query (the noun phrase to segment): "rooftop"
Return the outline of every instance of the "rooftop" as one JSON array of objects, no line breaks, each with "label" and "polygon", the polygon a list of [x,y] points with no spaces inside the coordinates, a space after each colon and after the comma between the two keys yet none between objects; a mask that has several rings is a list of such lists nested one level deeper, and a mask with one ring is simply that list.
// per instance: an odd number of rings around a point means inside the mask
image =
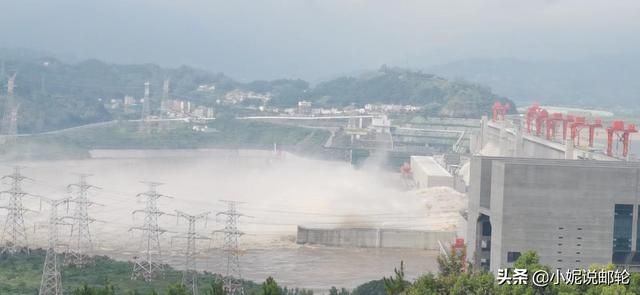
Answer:
[{"label": "rooftop", "polygon": [[450,176],[452,175],[433,158],[435,157],[427,156],[411,156],[411,162],[417,164],[427,175],[440,176]]}]

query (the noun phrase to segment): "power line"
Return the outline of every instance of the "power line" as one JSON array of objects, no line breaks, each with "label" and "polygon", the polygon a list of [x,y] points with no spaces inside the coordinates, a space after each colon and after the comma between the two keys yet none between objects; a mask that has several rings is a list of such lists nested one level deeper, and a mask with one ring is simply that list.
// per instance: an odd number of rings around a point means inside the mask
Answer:
[{"label": "power line", "polygon": [[137,195],[137,197],[142,197],[146,199],[145,210],[135,210],[132,214],[141,213],[145,214],[144,223],[142,227],[133,227],[129,230],[138,230],[142,231],[141,243],[143,248],[139,256],[134,257],[134,263],[132,275],[132,279],[137,279],[141,278],[146,281],[150,281],[163,271],[162,260],[162,255],[160,243],[160,235],[166,231],[158,226],[158,217],[167,214],[159,210],[157,206],[157,200],[164,197],[169,199],[170,197],[157,193],[156,189],[161,183],[147,182],[149,187],[148,191]]},{"label": "power line", "polygon": [[227,294],[234,295],[238,294],[243,295],[244,291],[241,279],[241,271],[239,259],[239,254],[238,241],[240,236],[245,235],[237,228],[238,218],[244,215],[237,212],[237,206],[239,202],[223,200],[222,202],[227,204],[228,208],[226,211],[218,212],[216,216],[222,215],[226,216],[226,219],[224,229],[215,231],[224,234],[224,240],[222,249],[225,254],[226,266],[226,272],[223,281],[223,289]]}]

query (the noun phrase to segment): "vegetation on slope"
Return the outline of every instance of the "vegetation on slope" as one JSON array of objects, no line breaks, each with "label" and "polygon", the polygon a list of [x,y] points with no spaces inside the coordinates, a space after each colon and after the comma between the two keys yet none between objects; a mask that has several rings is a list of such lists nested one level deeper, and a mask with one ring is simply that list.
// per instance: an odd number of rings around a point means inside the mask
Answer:
[{"label": "vegetation on slope", "polygon": [[[428,74],[384,67],[377,71],[357,77],[344,77],[325,82],[313,87],[303,80],[280,79],[271,81],[255,81],[248,83],[237,82],[221,73],[214,73],[185,66],[174,69],[163,68],[153,64],[131,65],[115,65],[96,60],[87,60],[79,63],[69,64],[42,54],[22,54],[7,50],[0,50],[0,56],[4,61],[4,71],[0,75],[0,96],[6,94],[6,75],[17,73],[15,93],[20,105],[18,123],[19,133],[32,133],[58,129],[114,119],[116,115],[105,108],[104,103],[112,99],[121,99],[127,94],[139,99],[143,94],[145,81],[151,82],[152,109],[157,110],[164,80],[171,79],[171,98],[186,99],[199,105],[213,106],[231,90],[251,91],[259,93],[270,93],[273,97],[267,104],[278,107],[293,107],[301,100],[309,100],[317,105],[330,107],[351,105],[362,106],[368,103],[409,104],[426,107],[430,115],[438,115],[460,117],[478,117],[489,112],[494,100],[507,101],[507,99],[495,95],[487,88],[472,84],[448,80]],[[197,91],[200,85],[216,86],[214,91]],[[0,112],[3,112],[4,103],[0,103]],[[135,117],[139,114],[128,114]]]},{"label": "vegetation on slope", "polygon": [[[95,263],[84,268],[77,268],[73,266],[63,267],[62,280],[64,291],[68,294],[150,294],[154,291],[163,294],[181,282],[182,272],[166,266],[163,278],[149,282],[137,280],[131,280],[131,265],[127,262],[117,261],[101,256],[95,257]],[[37,294],[40,284],[45,252],[41,250],[35,250],[28,254],[5,255],[0,256],[0,294]],[[200,274],[199,281],[203,293],[215,287],[216,276],[206,272]],[[244,285],[247,290],[257,290],[259,285],[245,280]],[[113,289],[113,293],[108,291]]]},{"label": "vegetation on slope", "polygon": [[[610,285],[604,284],[567,284],[560,279],[558,284],[551,283],[546,286],[535,286],[532,282],[532,274],[541,270],[551,273],[552,269],[540,263],[538,255],[532,251],[524,252],[514,264],[514,269],[527,269],[526,281],[522,284],[499,284],[492,273],[471,271],[463,253],[452,250],[448,256],[442,255],[438,257],[439,274],[427,273],[411,282],[405,278],[403,263],[395,269],[393,276],[366,283],[350,291],[343,288],[330,287],[328,295],[413,295],[436,294],[516,294],[529,295],[538,294],[561,295],[584,294],[618,294],[623,295],[640,294],[640,274],[632,272],[628,284],[614,283]],[[126,262],[115,261],[106,257],[96,257],[95,264],[82,269],[71,266],[64,267],[62,275],[64,288],[66,293],[81,295],[142,294],[157,294],[188,295],[188,289],[181,285],[181,272],[166,266],[166,271],[163,277],[151,282],[136,281],[130,279],[131,266]],[[0,294],[36,294],[40,283],[44,251],[35,249],[30,255],[20,254],[14,256],[0,255]],[[313,291],[295,288],[295,289],[279,286],[274,278],[270,277],[260,284],[244,281],[245,294],[266,295],[312,295]],[[224,295],[218,275],[205,272],[199,274],[200,294]],[[604,270],[615,270],[614,265],[593,265],[588,269],[597,271]]]},{"label": "vegetation on slope", "polygon": [[132,122],[122,122],[104,126],[73,130],[54,134],[23,137],[18,137],[16,143],[7,145],[0,145],[0,159],[43,159],[84,158],[88,156],[88,150],[95,149],[181,149],[204,148],[223,148],[272,149],[275,143],[280,149],[312,155],[322,152],[322,146],[329,136],[329,131],[259,122],[220,118],[208,124],[209,129],[205,133],[192,130],[189,124],[182,122],[171,122],[166,129],[159,131],[155,129],[150,132],[140,132],[138,123]]},{"label": "vegetation on slope", "polygon": [[[181,284],[182,272],[166,265],[163,276],[149,282],[138,280],[131,280],[131,266],[129,262],[116,261],[103,256],[97,256],[93,264],[83,268],[68,266],[62,268],[62,284],[65,294],[84,295],[110,295],[123,294],[140,295],[144,294],[155,295],[163,294],[172,295],[189,295],[188,289]],[[11,256],[5,254],[0,257],[0,294],[37,294],[40,286],[45,252],[39,249],[33,251],[29,254],[22,253]],[[271,276],[264,283],[260,284],[245,280],[241,282],[247,295],[266,295],[270,294],[287,295],[312,295],[313,291],[297,288],[280,287]],[[224,295],[220,275],[203,272],[198,277],[200,294],[211,295]]]},{"label": "vegetation on slope", "polygon": [[478,117],[491,111],[491,107],[495,101],[508,102],[513,105],[508,99],[495,95],[488,88],[464,82],[447,80],[437,76],[418,72],[413,72],[397,68],[390,68],[383,66],[378,71],[359,77],[344,77],[319,84],[310,94],[312,100],[329,105],[347,105],[353,103],[360,105],[368,103],[407,104],[425,107],[431,115],[437,115],[455,117]]}]

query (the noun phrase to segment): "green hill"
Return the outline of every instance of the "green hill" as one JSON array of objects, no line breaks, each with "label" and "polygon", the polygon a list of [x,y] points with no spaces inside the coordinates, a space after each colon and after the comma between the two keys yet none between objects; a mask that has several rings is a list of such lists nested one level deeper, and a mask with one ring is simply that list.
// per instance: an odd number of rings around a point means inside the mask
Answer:
[{"label": "green hill", "polygon": [[[213,106],[231,90],[252,91],[258,93],[270,93],[272,97],[268,104],[279,107],[294,107],[299,100],[310,100],[317,106],[333,107],[351,105],[362,106],[369,103],[406,104],[425,107],[427,114],[460,117],[477,117],[489,113],[494,100],[509,101],[492,93],[488,88],[464,82],[447,80],[433,75],[391,68],[384,66],[377,71],[357,77],[344,77],[321,83],[314,87],[305,81],[285,79],[240,83],[220,73],[214,73],[186,66],[171,69],[152,64],[130,65],[109,64],[98,60],[88,60],[77,63],[67,63],[43,53],[0,49],[2,68],[0,72],[0,97],[6,93],[6,75],[17,73],[15,94],[20,105],[18,128],[20,133],[29,133],[53,130],[124,117],[107,109],[103,104],[112,99],[122,99],[126,94],[138,98],[143,96],[145,80],[151,82],[152,109],[157,110],[164,80],[171,79],[171,97],[185,99],[200,105]],[[197,91],[200,85],[216,86],[213,91]],[[123,118],[138,118],[140,113],[134,112]],[[4,101],[0,105],[0,114],[4,113]]]},{"label": "green hill", "polygon": [[352,103],[359,105],[368,103],[407,104],[418,106],[424,106],[430,114],[435,115],[454,117],[478,117],[491,111],[491,107],[495,101],[514,103],[505,98],[495,95],[489,88],[465,82],[448,80],[434,75],[383,66],[378,71],[366,74],[359,77],[343,77],[317,85],[310,95],[311,99],[327,105],[346,105]]}]

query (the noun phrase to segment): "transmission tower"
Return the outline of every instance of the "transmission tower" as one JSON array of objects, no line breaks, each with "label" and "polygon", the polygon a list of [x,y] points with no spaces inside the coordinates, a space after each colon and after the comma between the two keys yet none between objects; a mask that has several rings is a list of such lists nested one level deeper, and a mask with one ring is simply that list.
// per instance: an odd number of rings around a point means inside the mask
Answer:
[{"label": "transmission tower", "polygon": [[[169,97],[170,81],[169,79],[165,79],[163,85],[163,90],[160,105],[160,118],[162,119],[164,118],[168,118],[167,114],[168,110],[167,104],[168,104]],[[157,126],[159,131],[162,131],[167,129],[168,122],[162,121]]]},{"label": "transmission tower", "polygon": [[14,141],[17,134],[17,121],[18,111],[20,107],[20,105],[19,104],[14,106],[11,110],[11,114],[10,114],[8,131],[7,136],[8,134],[9,141],[13,142]]},{"label": "transmission tower", "polygon": [[91,255],[93,252],[93,245],[89,225],[96,220],[89,216],[88,211],[90,206],[98,204],[89,200],[89,191],[92,189],[98,189],[98,187],[88,184],[87,181],[88,174],[80,174],[78,183],[68,185],[66,189],[75,196],[69,201],[75,204],[75,208],[74,215],[66,218],[74,219],[70,236],[70,248],[65,258],[65,263],[82,267],[91,262]]},{"label": "transmission tower", "polygon": [[61,224],[70,225],[62,222],[62,218],[59,218],[57,214],[58,206],[66,204],[68,210],[69,198],[57,200],[46,199],[41,197],[41,201],[49,202],[50,208],[48,230],[48,245],[46,253],[40,287],[39,291],[39,295],[63,295],[63,290],[61,280],[61,267],[58,261],[56,250],[58,243],[58,233],[57,226]]},{"label": "transmission tower", "polygon": [[13,76],[9,77],[7,85],[7,92],[4,109],[4,114],[2,120],[1,133],[10,137],[14,137],[16,129],[15,124],[15,118],[17,118],[17,109],[15,105],[14,97],[14,93],[16,73]]},{"label": "transmission tower", "polygon": [[163,270],[162,265],[162,254],[160,244],[160,235],[166,231],[158,226],[158,217],[167,214],[159,210],[157,206],[157,200],[164,197],[172,198],[158,193],[156,189],[161,183],[147,182],[149,190],[136,196],[140,198],[145,198],[146,205],[144,210],[135,210],[132,214],[141,213],[145,214],[143,226],[130,228],[130,230],[138,230],[142,231],[142,239],[141,237],[142,250],[139,256],[134,257],[134,263],[132,275],[133,280],[141,278],[146,281],[150,281],[158,275]]},{"label": "transmission tower", "polygon": [[222,249],[225,255],[226,271],[223,281],[223,289],[226,293],[231,295],[244,294],[244,290],[242,285],[241,278],[238,241],[240,236],[244,235],[244,233],[238,230],[237,224],[240,217],[245,215],[237,212],[237,206],[240,202],[229,201],[223,200],[222,202],[226,203],[228,207],[227,211],[219,212],[215,216],[225,215],[226,217],[224,229],[215,231],[224,234],[224,237]]},{"label": "transmission tower", "polygon": [[2,179],[9,179],[11,182],[11,187],[9,190],[1,191],[0,194],[9,196],[9,201],[7,205],[0,207],[5,209],[8,211],[3,231],[3,239],[5,243],[1,253],[6,253],[13,254],[23,250],[28,253],[28,243],[24,220],[24,212],[31,211],[23,206],[22,199],[29,194],[23,191],[21,187],[21,182],[27,178],[20,173],[20,167],[14,167],[13,173],[2,177]]},{"label": "transmission tower", "polygon": [[165,79],[163,85],[163,90],[160,107],[161,115],[162,116],[164,116],[166,111],[167,111],[167,107],[166,104],[168,103],[169,97],[170,81],[169,79]]},{"label": "transmission tower", "polygon": [[149,127],[150,121],[149,123],[150,115],[150,82],[146,81],[144,84],[145,87],[142,108],[140,127],[140,131],[149,131]]},{"label": "transmission tower", "polygon": [[188,221],[188,230],[185,236],[177,236],[173,238],[181,238],[187,240],[187,247],[185,253],[185,267],[182,279],[182,284],[190,289],[192,295],[198,295],[198,284],[197,277],[198,275],[196,265],[196,241],[199,239],[204,239],[209,240],[210,238],[198,235],[196,232],[196,222],[201,219],[204,219],[206,228],[206,222],[210,212],[206,212],[196,215],[192,215],[176,210],[176,215],[178,219],[183,218]]}]

